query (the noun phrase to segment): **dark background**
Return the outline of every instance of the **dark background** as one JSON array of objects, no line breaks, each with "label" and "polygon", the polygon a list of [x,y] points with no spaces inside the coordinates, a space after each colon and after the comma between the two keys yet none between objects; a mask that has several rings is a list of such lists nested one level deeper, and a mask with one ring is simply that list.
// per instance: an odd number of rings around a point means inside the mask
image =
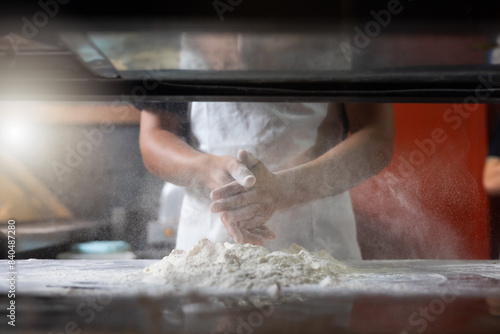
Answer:
[{"label": "dark background", "polygon": [[[359,18],[369,17],[370,9],[387,7],[388,0],[311,0],[307,1],[287,0],[220,0],[220,2],[228,4],[235,3],[234,19],[239,18],[255,19],[266,18],[290,19],[301,18],[333,18],[347,15]],[[219,19],[214,16],[214,0],[156,1],[148,1],[132,2],[120,1],[72,0],[61,6],[65,10],[58,13],[59,19],[67,19],[82,18],[87,19],[109,17],[135,17],[140,16],[182,18],[191,17]],[[435,18],[439,19],[448,18],[478,18],[489,19],[498,18],[499,1],[479,0],[446,0],[442,1],[430,0],[401,0],[401,5],[410,4],[412,9],[403,14],[407,18]],[[18,1],[1,2],[2,16],[17,15],[27,15],[40,9],[38,1]],[[40,0],[45,3],[52,0]]]},{"label": "dark background", "polygon": [[[173,24],[178,21],[189,20],[203,21],[209,24],[235,24],[250,21],[264,21],[271,24],[288,23],[313,27],[321,23],[334,24],[345,21],[357,21],[365,23],[373,18],[370,13],[373,10],[378,11],[387,8],[388,3],[395,0],[312,0],[306,1],[288,0],[198,0],[148,1],[132,2],[120,1],[72,0],[65,4],[58,4],[57,12],[38,33],[35,40],[49,44],[54,41],[53,31],[88,29],[96,28],[101,24],[114,24],[121,29],[133,29],[160,24]],[[399,0],[404,9],[397,17],[398,24],[390,26],[390,29],[399,32],[401,23],[409,23],[406,27],[422,29],[422,26],[435,23],[447,27],[453,31],[460,30],[464,32],[475,30],[485,22],[498,20],[500,14],[500,2],[484,0],[447,0],[443,1],[429,0]],[[4,1],[0,3],[0,37],[12,33],[22,35],[21,31],[24,24],[23,17],[33,23],[33,16],[42,10],[40,3],[53,5],[57,0],[23,0],[21,1]],[[216,1],[220,4],[233,3],[232,10],[224,12],[224,21],[221,21],[214,6]]]}]

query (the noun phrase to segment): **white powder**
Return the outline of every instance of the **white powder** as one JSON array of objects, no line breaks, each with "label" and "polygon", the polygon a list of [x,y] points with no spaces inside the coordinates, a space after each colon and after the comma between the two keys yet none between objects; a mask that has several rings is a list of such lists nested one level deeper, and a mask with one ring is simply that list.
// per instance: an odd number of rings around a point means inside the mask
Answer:
[{"label": "white powder", "polygon": [[139,273],[129,276],[127,280],[139,280],[146,283],[153,283],[178,287],[210,287],[240,289],[261,289],[297,286],[305,284],[315,284],[328,285],[332,282],[332,278],[342,274],[352,273],[355,269],[351,268],[335,259],[324,250],[317,252],[309,252],[295,243],[286,250],[271,252],[263,247],[247,244],[213,243],[207,239],[203,239],[188,252],[180,250],[174,250],[167,256],[160,261],[144,269]]}]

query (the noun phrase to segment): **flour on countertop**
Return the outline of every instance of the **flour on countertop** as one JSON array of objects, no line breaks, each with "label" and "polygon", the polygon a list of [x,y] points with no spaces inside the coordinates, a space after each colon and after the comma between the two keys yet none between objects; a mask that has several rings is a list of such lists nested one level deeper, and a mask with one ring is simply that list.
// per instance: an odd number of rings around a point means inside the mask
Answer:
[{"label": "flour on countertop", "polygon": [[332,257],[327,251],[309,252],[300,246],[293,244],[286,250],[271,252],[263,247],[247,244],[213,243],[207,239],[203,239],[189,251],[174,250],[160,261],[145,268],[141,272],[129,275],[125,280],[174,286],[194,288],[199,287],[211,287],[235,289],[266,289],[274,286],[287,287],[310,284],[330,285],[335,277],[342,274],[348,274],[358,271],[346,265]]}]

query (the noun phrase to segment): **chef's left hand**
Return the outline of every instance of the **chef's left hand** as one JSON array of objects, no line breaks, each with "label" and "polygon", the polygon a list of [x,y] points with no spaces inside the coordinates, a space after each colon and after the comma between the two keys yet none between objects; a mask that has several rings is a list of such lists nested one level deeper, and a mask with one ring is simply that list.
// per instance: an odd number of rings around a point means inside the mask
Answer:
[{"label": "chef's left hand", "polygon": [[238,152],[238,159],[246,165],[256,177],[256,181],[254,185],[250,187],[246,187],[241,185],[236,182],[232,182],[216,189],[210,195],[212,200],[214,201],[211,205],[211,211],[215,213],[220,212],[221,220],[226,224],[235,224],[241,229],[249,230],[264,225],[277,209],[280,194],[278,180],[275,174],[269,171],[266,166],[249,152],[243,150]]}]

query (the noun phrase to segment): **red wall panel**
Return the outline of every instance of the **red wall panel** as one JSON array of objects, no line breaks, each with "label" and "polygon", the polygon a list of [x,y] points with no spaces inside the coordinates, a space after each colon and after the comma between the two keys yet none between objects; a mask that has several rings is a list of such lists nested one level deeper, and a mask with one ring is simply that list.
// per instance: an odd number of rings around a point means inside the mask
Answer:
[{"label": "red wall panel", "polygon": [[486,152],[486,114],[484,105],[450,104],[394,104],[396,138],[393,159],[390,166],[374,177],[352,190],[351,194],[358,224],[358,237],[365,259],[382,258],[390,259],[413,258],[458,259],[489,259],[489,225],[487,197],[481,185],[482,170]]}]

